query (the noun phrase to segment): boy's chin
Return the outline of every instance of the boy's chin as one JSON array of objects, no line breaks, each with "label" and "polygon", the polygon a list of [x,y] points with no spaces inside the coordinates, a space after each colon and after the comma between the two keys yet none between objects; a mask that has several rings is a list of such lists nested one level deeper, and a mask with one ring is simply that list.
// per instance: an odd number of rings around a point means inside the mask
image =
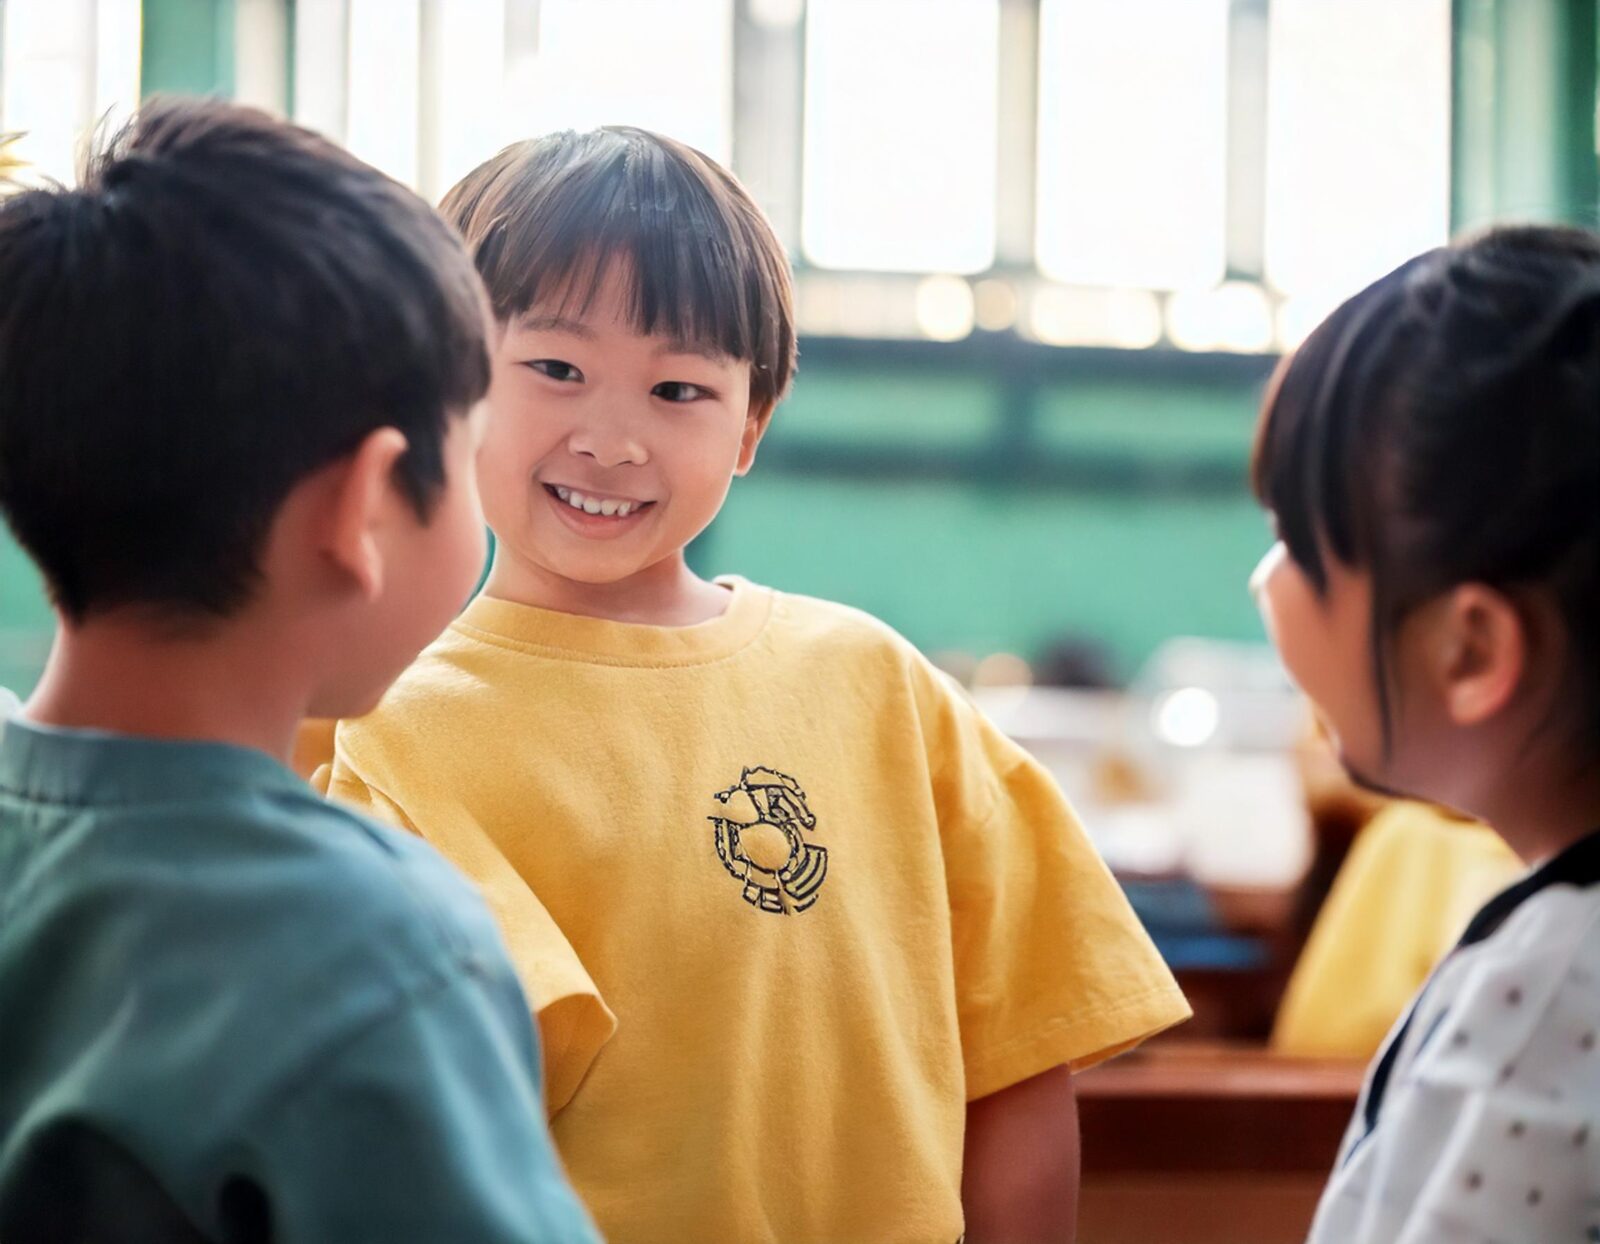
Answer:
[{"label": "boy's chin", "polygon": [[546,570],[569,582],[589,587],[602,588],[622,583],[649,567],[635,558],[614,558],[574,556],[544,559],[543,564]]}]

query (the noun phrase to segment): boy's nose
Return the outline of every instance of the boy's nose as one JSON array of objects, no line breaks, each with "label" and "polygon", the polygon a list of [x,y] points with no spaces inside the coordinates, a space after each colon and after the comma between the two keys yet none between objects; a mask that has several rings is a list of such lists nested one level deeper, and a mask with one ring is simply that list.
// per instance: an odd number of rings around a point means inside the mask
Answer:
[{"label": "boy's nose", "polygon": [[568,446],[573,455],[590,458],[604,468],[625,465],[644,465],[650,456],[639,439],[623,429],[608,429],[589,426],[575,430],[569,439]]}]

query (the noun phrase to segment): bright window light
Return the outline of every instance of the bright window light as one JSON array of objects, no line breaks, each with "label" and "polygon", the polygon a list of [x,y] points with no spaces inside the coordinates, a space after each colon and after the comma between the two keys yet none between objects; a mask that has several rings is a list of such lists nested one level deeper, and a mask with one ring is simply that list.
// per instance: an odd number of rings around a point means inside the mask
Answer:
[{"label": "bright window light", "polygon": [[1037,254],[1042,271],[1056,280],[1075,284],[1172,289],[1214,285],[1225,273],[1225,238],[1228,0],[1043,0],[1040,31],[1040,95],[1037,200]]},{"label": "bright window light", "polygon": [[1258,285],[1242,282],[1227,282],[1213,289],[1180,291],[1170,298],[1167,311],[1168,336],[1179,348],[1198,351],[1259,352],[1271,348],[1275,337],[1273,314],[1265,294]]},{"label": "bright window light", "polygon": [[1148,290],[1124,287],[1102,288],[1042,284],[1034,290],[1027,330],[1035,339],[1048,345],[1073,346],[1098,346],[1131,349],[1147,348],[1160,342],[1163,330],[1161,309],[1156,295]]},{"label": "bright window light", "polygon": [[343,141],[346,132],[349,25],[345,0],[297,0],[294,21],[294,118],[298,123],[316,130],[337,141]]},{"label": "bright window light", "polygon": [[749,9],[751,17],[759,26],[775,29],[786,29],[797,25],[804,13],[805,0],[750,0]]},{"label": "bright window light", "polygon": [[140,98],[142,15],[140,0],[96,0],[95,87],[95,119],[116,126],[130,117]]},{"label": "bright window light", "polygon": [[807,8],[802,246],[817,266],[880,271],[970,273],[988,269],[995,256],[999,0],[811,0]]},{"label": "bright window light", "polygon": [[1156,733],[1163,740],[1175,746],[1189,748],[1202,746],[1214,737],[1220,724],[1220,708],[1216,695],[1204,689],[1191,687],[1175,691],[1164,697],[1155,708],[1154,718]]},{"label": "bright window light", "polygon": [[721,162],[729,162],[732,143],[732,0],[540,0],[537,49],[512,49],[504,140],[510,141],[560,129],[587,129],[606,124],[628,124],[660,132],[696,147]]},{"label": "bright window light", "polygon": [[1265,264],[1267,277],[1279,290],[1330,306],[1412,255],[1447,240],[1449,226],[1450,0],[1274,0],[1270,8],[1267,197]]},{"label": "bright window light", "polygon": [[288,6],[281,0],[236,0],[234,7],[234,96],[237,101],[280,114],[287,112],[288,96],[285,68],[293,63],[287,46],[290,30]]},{"label": "bright window light", "polygon": [[976,307],[973,289],[965,279],[947,275],[934,275],[924,278],[919,284],[915,295],[917,323],[924,335],[933,340],[942,341],[960,340],[970,335],[976,322]]},{"label": "bright window light", "polygon": [[508,143],[560,129],[627,123],[666,133],[727,162],[732,146],[732,0],[539,0],[536,23],[518,22],[505,0],[300,0],[296,13],[296,118],[341,140],[356,154],[434,198]]},{"label": "bright window light", "polygon": [[516,136],[506,111],[503,69],[506,62],[506,0],[453,0],[433,7],[437,25],[431,29],[422,54],[430,60],[424,76],[430,76],[435,89],[425,98],[423,124],[433,141],[424,143],[421,189],[434,200]]},{"label": "bright window light", "polygon": [[350,151],[398,180],[415,187],[418,181],[418,136],[420,76],[420,0],[349,0],[347,125],[345,141]]},{"label": "bright window light", "polygon": [[139,0],[9,0],[0,6],[0,42],[5,60],[0,65],[0,131],[24,131],[15,155],[29,163],[31,175],[72,183],[86,136],[100,123],[115,125],[129,115],[139,96],[141,10]]}]

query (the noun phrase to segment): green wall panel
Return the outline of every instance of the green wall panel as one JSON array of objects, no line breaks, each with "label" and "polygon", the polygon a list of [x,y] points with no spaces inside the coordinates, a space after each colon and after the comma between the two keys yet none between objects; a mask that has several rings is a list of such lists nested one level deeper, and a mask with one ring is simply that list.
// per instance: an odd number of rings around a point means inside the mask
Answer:
[{"label": "green wall panel", "polygon": [[1268,543],[1267,526],[1251,498],[1159,498],[1101,493],[1008,492],[1001,487],[917,482],[878,483],[762,474],[759,465],[751,476],[737,483],[701,562],[707,571],[740,573],[788,590],[844,601],[882,617],[926,650],[961,649],[980,655],[1003,649],[1033,657],[1053,641],[1068,635],[1094,637],[1107,646],[1125,676],[1166,637],[1182,634],[1254,640],[1264,637],[1245,583]]},{"label": "green wall panel", "polygon": [[774,434],[789,437],[823,437],[844,443],[912,439],[924,446],[948,447],[981,444],[993,433],[998,417],[998,402],[992,387],[981,377],[943,371],[932,373],[897,369],[872,372],[807,365],[803,360],[792,398],[779,410]]},{"label": "green wall panel", "polygon": [[234,89],[235,0],[144,0],[141,60],[141,88],[143,93],[170,92],[231,96]]},{"label": "green wall panel", "polygon": [[1160,459],[1196,455],[1237,457],[1242,467],[1253,431],[1261,390],[1260,384],[1205,380],[1095,379],[1046,387],[1039,398],[1037,436],[1042,445],[1065,449],[1128,450]]},{"label": "green wall panel", "polygon": [[22,694],[31,690],[47,654],[53,620],[39,577],[21,549],[6,535],[0,535],[0,685]]}]

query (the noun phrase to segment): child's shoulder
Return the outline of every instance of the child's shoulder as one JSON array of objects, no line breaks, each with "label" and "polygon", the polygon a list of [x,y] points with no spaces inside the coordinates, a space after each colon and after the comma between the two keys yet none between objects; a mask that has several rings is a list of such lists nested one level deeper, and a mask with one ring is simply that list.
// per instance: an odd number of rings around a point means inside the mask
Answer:
[{"label": "child's shoulder", "polygon": [[[1442,965],[1425,997],[1431,1012],[1451,1028],[1435,1062],[1447,1073],[1467,1068],[1487,1077],[1508,1066],[1541,1061],[1528,1053],[1544,1044],[1552,1025],[1577,1040],[1600,1029],[1600,885],[1553,884],[1543,887],[1516,905],[1497,930]],[[1485,913],[1517,895],[1515,885],[1485,907]]]},{"label": "child's shoulder", "polygon": [[300,849],[282,851],[298,861],[298,884],[282,900],[294,903],[308,920],[364,929],[361,941],[376,945],[406,944],[404,955],[417,957],[424,964],[456,959],[467,948],[493,936],[474,890],[424,840],[316,795],[309,787],[302,793],[278,793],[260,819],[274,821],[280,835],[288,833]]},{"label": "child's shoulder", "polygon": [[814,671],[815,676],[902,693],[919,714],[964,716],[975,713],[960,685],[925,656],[920,649],[886,622],[863,609],[815,597],[774,591],[773,624],[769,629],[768,648],[774,655],[795,661]]},{"label": "child's shoulder", "polygon": [[[1594,936],[1600,925],[1600,882],[1546,884],[1516,905],[1499,929],[1485,941],[1493,960],[1504,963],[1531,960],[1579,964],[1585,962],[1600,963],[1600,940]],[[1491,905],[1515,894],[1517,887],[1513,886]],[[1533,874],[1520,885],[1538,879]]]},{"label": "child's shoulder", "polygon": [[[113,931],[125,961],[155,979],[182,982],[196,969],[191,956],[173,955],[173,947],[190,945],[202,929],[208,964],[225,963],[251,986],[210,999],[219,1026],[248,1042],[250,1024],[336,1010],[346,1017],[392,1009],[430,985],[451,979],[476,965],[495,945],[492,924],[473,890],[427,844],[321,799],[291,774],[241,752],[194,751],[196,766],[228,764],[236,775],[225,781],[212,774],[189,790],[175,780],[166,793],[130,792],[126,779],[67,807],[88,809],[67,825],[45,884],[32,895],[33,919],[46,922],[76,908],[96,913],[82,935],[90,940]],[[311,1040],[320,1021],[296,1026],[297,1039]],[[81,743],[85,757],[97,743]]]},{"label": "child's shoulder", "polygon": [[315,795],[309,788],[303,796],[279,796],[278,806],[261,819],[295,820],[288,844],[280,831],[276,856],[258,871],[272,882],[247,887],[254,897],[237,912],[231,937],[235,946],[255,928],[253,947],[239,950],[239,962],[273,959],[275,966],[257,971],[263,1008],[288,1014],[319,1011],[324,1017],[303,1024],[309,1042],[339,1030],[353,1030],[415,1006],[470,977],[500,991],[511,989],[512,975],[490,915],[476,889],[424,840]]},{"label": "child's shoulder", "polygon": [[861,608],[821,598],[771,589],[755,589],[771,592],[773,603],[769,643],[777,647],[829,650],[842,654],[877,658],[897,666],[922,666],[926,661],[913,644],[886,622]]}]

